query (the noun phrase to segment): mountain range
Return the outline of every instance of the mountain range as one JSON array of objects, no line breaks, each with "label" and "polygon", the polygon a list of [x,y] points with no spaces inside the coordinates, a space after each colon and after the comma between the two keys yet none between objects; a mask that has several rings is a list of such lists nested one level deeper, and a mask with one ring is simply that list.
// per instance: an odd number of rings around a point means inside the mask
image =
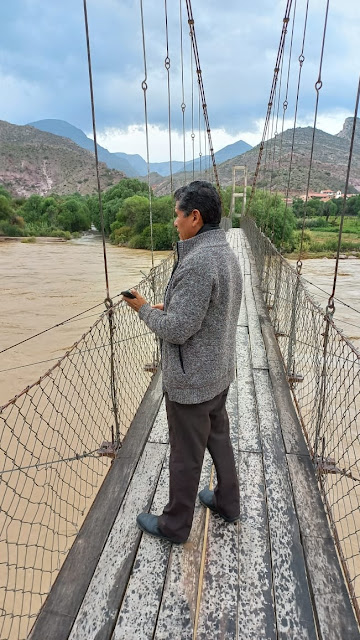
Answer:
[{"label": "mountain range", "polygon": [[[122,171],[129,177],[147,176],[147,163],[139,154],[128,154],[121,152],[112,153],[98,144],[98,154],[99,160],[106,163],[108,167]],[[92,151],[94,150],[94,143],[92,139],[86,136],[84,132],[67,122],[62,120],[52,119],[39,120],[28,124],[42,131],[68,138],[83,148]],[[217,163],[223,162],[235,156],[239,155],[252,148],[252,147],[245,142],[240,140],[228,146],[215,153]],[[166,162],[150,163],[150,172],[158,173],[161,176],[166,176],[170,174],[170,162]],[[183,170],[184,166],[183,161],[176,161],[172,160],[172,171],[175,173]],[[192,171],[192,160],[185,163],[185,171]],[[199,170],[200,166],[200,158],[195,158],[195,170]],[[209,156],[204,156],[202,159],[203,166],[209,162]]]},{"label": "mountain range", "polygon": [[[96,190],[97,182],[94,163],[93,141],[80,130],[66,122],[57,120],[45,120],[20,127],[0,120],[0,181],[14,196],[28,196],[34,193],[45,194],[52,192],[63,194],[75,193],[90,194]],[[266,143],[262,156],[263,160],[258,179],[258,186],[271,186],[273,190],[286,191],[289,179],[288,167],[292,154],[292,170],[289,185],[291,195],[306,191],[310,153],[313,131],[311,127],[299,128],[289,129]],[[347,118],[341,131],[335,136],[316,129],[310,188],[317,191],[322,189],[343,190],[345,182],[353,118]],[[120,153],[111,153],[100,146],[99,152],[100,164],[100,181],[103,189],[110,187],[126,176],[141,176],[147,165],[141,156]],[[232,166],[246,164],[248,169],[248,184],[252,181],[259,154],[259,146],[244,151],[245,142],[239,141],[216,153],[220,182],[223,187],[232,183]],[[169,172],[169,162],[151,164],[151,182],[156,195],[171,193],[170,176],[161,175],[160,171]],[[350,176],[350,191],[360,191],[360,121],[358,118]],[[185,177],[182,171],[175,172],[177,168],[183,169],[183,162],[173,163],[173,189],[184,184]],[[186,164],[187,180],[192,169],[192,160]],[[195,178],[209,178],[203,173],[195,172]],[[54,129],[57,133],[45,131],[45,127]],[[203,159],[203,168],[208,165]],[[116,165],[109,166],[115,160]]]},{"label": "mountain range", "polygon": [[[292,128],[266,142],[262,155],[262,161],[257,182],[258,187],[270,187],[274,191],[286,192],[289,186],[289,195],[299,195],[306,192],[313,132],[313,127],[297,127],[294,132]],[[344,191],[348,161],[353,118],[347,118],[341,131],[334,136],[319,129],[315,130],[313,159],[310,180],[310,190],[317,191],[328,189],[335,191],[339,189]],[[255,172],[259,154],[260,145],[257,146],[239,156],[230,159],[217,166],[221,186],[225,187],[232,184],[232,170],[234,165],[246,165],[248,173],[248,184],[251,184]],[[349,192],[360,192],[360,121],[358,117],[357,121],[350,175]],[[161,178],[157,176],[152,176],[153,189],[158,196],[170,192],[170,178]],[[184,175],[180,173],[173,178],[173,188],[175,189],[184,183]],[[289,167],[292,154],[292,171],[289,179]],[[195,179],[200,176],[195,175]]]}]

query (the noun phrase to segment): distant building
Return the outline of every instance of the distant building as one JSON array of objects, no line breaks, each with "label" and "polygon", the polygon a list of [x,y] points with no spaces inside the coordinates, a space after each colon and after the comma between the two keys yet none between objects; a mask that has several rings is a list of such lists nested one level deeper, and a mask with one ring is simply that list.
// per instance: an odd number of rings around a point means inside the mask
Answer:
[{"label": "distant building", "polygon": [[[336,199],[343,198],[344,194],[340,190],[334,191],[325,189],[318,192],[313,192],[309,191],[308,196],[308,200],[312,199],[316,199],[321,201],[326,202],[332,199]],[[300,200],[306,201],[306,194],[299,196]],[[360,194],[358,193],[348,193],[347,198]]]}]

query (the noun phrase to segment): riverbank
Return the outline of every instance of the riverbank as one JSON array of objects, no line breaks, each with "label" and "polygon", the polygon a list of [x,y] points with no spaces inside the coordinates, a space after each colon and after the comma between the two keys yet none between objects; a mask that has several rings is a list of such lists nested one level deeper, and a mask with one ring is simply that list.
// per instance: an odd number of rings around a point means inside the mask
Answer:
[{"label": "riverbank", "polygon": [[[336,259],[336,254],[332,251],[315,252],[311,252],[305,251],[303,255],[302,259],[309,260],[325,258],[330,259]],[[360,258],[360,252],[355,251],[351,251],[345,252],[345,251],[340,254],[339,259],[343,260],[350,259],[355,259],[355,260]],[[297,261],[299,252],[294,252],[290,253],[284,253],[285,258],[291,261]]]},{"label": "riverbank", "polygon": [[66,238],[59,237],[39,236],[0,236],[0,243],[7,243],[11,242],[24,243],[36,243],[34,242],[50,243],[69,242],[70,240]]}]

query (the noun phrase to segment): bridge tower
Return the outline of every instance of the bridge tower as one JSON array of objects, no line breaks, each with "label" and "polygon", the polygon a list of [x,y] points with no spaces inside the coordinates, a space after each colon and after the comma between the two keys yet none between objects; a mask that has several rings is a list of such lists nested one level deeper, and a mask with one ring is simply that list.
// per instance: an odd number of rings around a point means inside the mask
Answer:
[{"label": "bridge tower", "polygon": [[[232,197],[230,211],[230,217],[234,216],[238,217],[242,214],[235,214],[235,198],[243,198],[242,215],[245,215],[246,201],[247,175],[247,165],[237,165],[232,167]],[[236,186],[236,172],[238,171],[243,172],[244,182],[244,186],[243,193],[237,193],[235,188]]]}]

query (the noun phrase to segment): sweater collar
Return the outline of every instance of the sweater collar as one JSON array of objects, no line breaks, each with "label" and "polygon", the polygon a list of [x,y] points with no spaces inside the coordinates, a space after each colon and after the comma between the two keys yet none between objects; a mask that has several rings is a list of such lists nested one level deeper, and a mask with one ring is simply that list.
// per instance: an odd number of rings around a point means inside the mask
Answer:
[{"label": "sweater collar", "polygon": [[220,227],[218,223],[205,223],[200,229],[197,233],[196,235],[200,235],[200,234],[208,231],[211,230],[219,229]]},{"label": "sweater collar", "polygon": [[212,246],[227,243],[225,231],[219,227],[220,228],[212,228],[202,233],[198,233],[190,239],[185,240],[181,240],[177,242],[177,248],[178,256],[180,257],[189,253],[194,249],[205,246]]}]

